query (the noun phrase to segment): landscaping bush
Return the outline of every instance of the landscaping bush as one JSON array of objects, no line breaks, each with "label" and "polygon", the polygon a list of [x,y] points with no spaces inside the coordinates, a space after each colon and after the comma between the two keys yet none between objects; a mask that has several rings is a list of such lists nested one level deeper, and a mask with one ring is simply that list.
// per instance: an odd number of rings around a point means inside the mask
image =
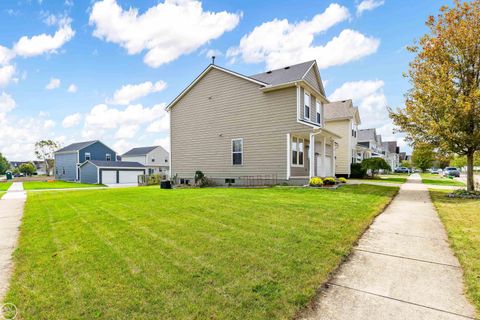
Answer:
[{"label": "landscaping bush", "polygon": [[377,172],[378,173],[380,170],[384,170],[391,171],[391,168],[387,162],[382,158],[370,158],[368,159],[364,159],[361,163],[361,167],[366,171],[370,170],[371,174],[371,178],[373,178]]},{"label": "landscaping bush", "polygon": [[351,171],[350,178],[354,178],[361,179],[365,177],[367,172],[368,171],[364,169],[360,163],[352,163],[351,166]]},{"label": "landscaping bush", "polygon": [[336,183],[336,182],[335,178],[331,177],[326,177],[328,178],[324,178],[323,181],[324,185],[335,185]]},{"label": "landscaping bush", "polygon": [[319,187],[323,185],[323,180],[321,178],[317,177],[314,177],[309,180],[309,185],[312,187]]},{"label": "landscaping bush", "polygon": [[338,180],[340,181],[338,182],[345,183],[347,182],[347,179],[343,177],[340,177]]}]

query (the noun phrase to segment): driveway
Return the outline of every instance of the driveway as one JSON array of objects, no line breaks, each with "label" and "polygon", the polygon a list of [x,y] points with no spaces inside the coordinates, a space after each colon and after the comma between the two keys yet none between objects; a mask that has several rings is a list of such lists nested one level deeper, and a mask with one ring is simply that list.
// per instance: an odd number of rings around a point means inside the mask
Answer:
[{"label": "driveway", "polygon": [[357,320],[404,319],[474,319],[475,310],[464,295],[462,270],[457,259],[450,248],[445,230],[431,202],[427,186],[422,184],[419,174],[414,174],[400,187],[400,191],[390,205],[374,222],[362,237],[349,258],[328,283],[327,287],[319,296],[314,309],[305,319],[353,319]]}]

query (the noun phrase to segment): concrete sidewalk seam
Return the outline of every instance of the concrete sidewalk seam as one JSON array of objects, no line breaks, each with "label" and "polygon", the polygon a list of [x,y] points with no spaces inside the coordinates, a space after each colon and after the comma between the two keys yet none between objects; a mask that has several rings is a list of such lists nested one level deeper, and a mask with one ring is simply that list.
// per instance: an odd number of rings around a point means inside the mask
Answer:
[{"label": "concrete sidewalk seam", "polygon": [[437,262],[426,260],[414,258],[403,256],[390,254],[381,252],[377,252],[364,249],[357,247],[354,250],[368,253],[380,255],[397,258],[402,259],[410,260],[420,262],[438,265],[456,268],[460,268],[460,266],[448,264]]},{"label": "concrete sidewalk seam", "polygon": [[335,286],[340,287],[358,292],[383,298],[407,304],[413,305],[424,308],[453,315],[461,317],[468,319],[477,320],[477,318],[464,315],[449,311],[436,308],[408,301],[379,294],[363,290],[347,286],[331,282],[328,282],[327,285]]}]

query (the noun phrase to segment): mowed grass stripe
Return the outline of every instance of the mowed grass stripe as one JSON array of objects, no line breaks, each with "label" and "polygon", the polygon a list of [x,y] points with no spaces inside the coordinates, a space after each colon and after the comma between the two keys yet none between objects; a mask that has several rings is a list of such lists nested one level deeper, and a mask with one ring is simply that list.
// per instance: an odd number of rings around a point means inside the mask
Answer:
[{"label": "mowed grass stripe", "polygon": [[[16,256],[16,269],[7,299],[20,307],[24,319],[89,318],[96,319],[185,319],[198,318],[239,319],[291,318],[314,296],[317,289],[349,251],[356,239],[398,189],[364,185],[360,186],[344,186],[337,190],[315,190],[298,188],[246,189],[213,189],[163,190],[148,188],[35,193],[29,194],[20,241],[20,246]],[[63,290],[55,291],[43,290],[65,280],[76,288],[73,292],[66,284],[58,284]],[[57,246],[48,241],[48,232],[56,234]],[[44,218],[51,215],[52,229],[46,228]],[[43,296],[30,294],[32,286],[43,292]],[[44,272],[50,281],[36,281]],[[63,278],[55,278],[55,273],[63,273]],[[25,277],[28,272],[34,277]],[[62,259],[61,266],[56,259]]]}]

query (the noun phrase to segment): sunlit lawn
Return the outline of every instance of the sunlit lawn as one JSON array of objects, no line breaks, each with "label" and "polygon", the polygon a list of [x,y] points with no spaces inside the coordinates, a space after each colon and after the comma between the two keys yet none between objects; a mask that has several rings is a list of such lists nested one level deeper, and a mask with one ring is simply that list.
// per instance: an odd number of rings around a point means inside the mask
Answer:
[{"label": "sunlit lawn", "polygon": [[435,185],[454,186],[466,186],[463,182],[452,179],[447,178],[442,175],[439,174],[421,173],[422,183],[427,184]]},{"label": "sunlit lawn", "polygon": [[432,199],[445,226],[450,240],[451,245],[457,256],[464,270],[465,280],[469,296],[477,308],[477,312],[480,316],[480,200],[476,199],[454,199],[445,197],[446,191],[431,191]]},{"label": "sunlit lawn", "polygon": [[0,182],[0,191],[4,191],[8,190],[12,183],[13,182]]},{"label": "sunlit lawn", "polygon": [[190,189],[162,190],[158,188],[138,188],[30,193],[26,205],[18,248],[14,255],[15,270],[6,300],[18,306],[23,319],[292,319],[315,295],[316,291],[349,252],[357,239],[399,188],[367,185],[347,186],[334,190],[321,190],[301,188],[237,189]]},{"label": "sunlit lawn", "polygon": [[23,182],[23,186],[25,190],[51,189],[83,188],[96,187],[102,186],[104,185],[91,184],[87,184],[71,182],[59,181],[29,181],[27,182]]}]

